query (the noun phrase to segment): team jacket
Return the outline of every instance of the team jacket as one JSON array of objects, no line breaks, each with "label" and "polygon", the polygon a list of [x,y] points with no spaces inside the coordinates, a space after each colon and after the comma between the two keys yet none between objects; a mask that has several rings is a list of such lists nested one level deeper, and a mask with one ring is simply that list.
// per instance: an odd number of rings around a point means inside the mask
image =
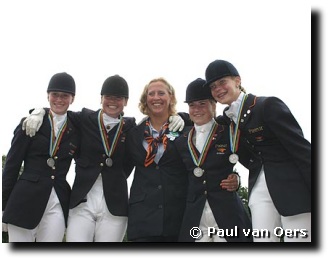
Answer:
[{"label": "team jacket", "polygon": [[[247,230],[251,228],[251,222],[241,200],[236,192],[230,192],[225,189],[221,189],[220,184],[221,180],[226,179],[233,171],[234,164],[229,162],[230,148],[228,126],[219,125],[212,140],[204,162],[200,167],[205,171],[201,177],[197,177],[193,174],[193,170],[197,167],[194,163],[188,147],[188,135],[191,127],[186,127],[183,134],[174,142],[188,172],[188,191],[187,202],[182,226],[180,236],[180,241],[189,242],[195,241],[190,234],[191,228],[199,226],[206,200],[208,201],[217,223],[220,229],[233,229],[237,228],[238,234],[226,237],[227,242],[252,242],[252,236],[244,236],[243,229]],[[199,157],[200,154],[193,144],[193,146]]]},{"label": "team jacket", "polygon": [[129,133],[127,137],[128,154],[130,163],[136,167],[133,181],[130,192],[129,206],[128,225],[127,232],[128,240],[133,240],[138,238],[156,236],[178,236],[182,220],[186,202],[187,186],[187,173],[184,165],[172,140],[168,140],[167,147],[158,164],[154,162],[149,167],[144,167],[144,162],[146,155],[146,151],[143,146],[145,124],[145,120],[141,124],[133,128]]},{"label": "team jacket", "polygon": [[[67,111],[67,125],[55,158],[55,170],[47,165],[47,159],[50,158],[49,154],[51,127],[48,118],[48,112],[45,113],[44,119],[39,131],[32,138],[26,135],[22,128],[22,124],[18,125],[14,132],[14,136],[6,161],[2,176],[2,198],[3,222],[12,224],[27,229],[33,229],[39,224],[46,207],[52,188],[54,188],[59,199],[64,215],[65,221],[67,221],[69,206],[70,193],[71,189],[66,180],[66,176],[70,167],[72,159],[76,154],[79,147],[79,132],[76,126],[72,122],[72,112]],[[24,161],[24,172],[19,176],[20,167]]]},{"label": "team jacket", "polygon": [[[266,182],[273,202],[279,213],[284,216],[289,216],[312,211],[311,210],[311,144],[304,137],[301,129],[298,123],[284,102],[275,97],[259,97],[249,94],[241,112],[241,116],[239,128],[241,132],[240,143],[241,150],[247,149],[252,157],[248,166],[244,164],[249,170],[249,196],[256,181],[262,166],[264,167]],[[230,119],[223,113],[224,117],[229,124]]]},{"label": "team jacket", "polygon": [[[127,216],[128,207],[127,174],[131,172],[127,163],[125,155],[125,147],[126,137],[128,130],[135,126],[135,118],[123,117],[124,124],[119,136],[118,142],[111,158],[114,164],[109,168],[105,162],[107,157],[101,138],[98,122],[98,115],[99,111],[94,111],[84,108],[82,111],[75,114],[81,130],[81,147],[79,156],[76,162],[76,175],[72,189],[70,204],[71,209],[82,203],[86,202],[86,197],[100,173],[102,174],[103,188],[103,192],[108,209],[112,215],[121,216]],[[118,125],[117,125],[107,133],[108,144],[112,144]]]}]

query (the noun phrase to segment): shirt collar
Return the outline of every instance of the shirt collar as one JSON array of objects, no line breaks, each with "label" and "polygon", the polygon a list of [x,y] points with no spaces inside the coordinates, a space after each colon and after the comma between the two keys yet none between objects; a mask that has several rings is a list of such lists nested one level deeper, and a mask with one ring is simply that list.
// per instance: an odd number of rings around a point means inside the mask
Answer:
[{"label": "shirt collar", "polygon": [[213,118],[207,123],[202,125],[198,125],[194,124],[194,125],[196,132],[198,132],[205,133],[210,132],[212,126],[215,120]]},{"label": "shirt collar", "polygon": [[232,102],[232,103],[229,108],[229,109],[225,111],[225,114],[230,118],[234,120],[234,122],[236,122],[239,111],[240,104],[242,103],[242,100],[244,96],[244,93],[242,92],[240,92],[240,94],[236,101]]},{"label": "shirt collar", "polygon": [[51,110],[53,121],[53,122],[57,124],[58,123],[62,122],[66,119],[67,115],[67,113],[66,113],[62,115],[57,114],[52,111]]},{"label": "shirt collar", "polygon": [[105,126],[107,130],[108,131],[114,127],[114,126],[120,122],[120,119],[111,117],[112,116],[109,116],[105,113],[101,114],[103,115],[103,121]]}]

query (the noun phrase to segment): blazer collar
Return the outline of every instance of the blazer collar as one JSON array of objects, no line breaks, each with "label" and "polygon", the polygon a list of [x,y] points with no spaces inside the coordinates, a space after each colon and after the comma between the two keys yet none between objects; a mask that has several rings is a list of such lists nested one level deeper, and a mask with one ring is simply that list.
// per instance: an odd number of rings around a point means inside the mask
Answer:
[{"label": "blazer collar", "polygon": [[243,128],[250,118],[253,112],[253,110],[255,106],[257,100],[257,96],[256,96],[252,94],[248,94],[248,96],[241,111],[240,122],[240,128]]}]

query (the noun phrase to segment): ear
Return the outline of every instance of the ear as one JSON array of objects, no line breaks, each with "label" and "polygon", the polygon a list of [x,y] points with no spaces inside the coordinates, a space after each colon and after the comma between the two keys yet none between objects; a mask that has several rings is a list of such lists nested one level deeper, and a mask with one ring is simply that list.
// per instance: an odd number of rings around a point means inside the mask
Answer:
[{"label": "ear", "polygon": [[240,86],[241,84],[241,80],[240,76],[235,76],[235,78],[236,86]]},{"label": "ear", "polygon": [[75,96],[72,96],[72,99],[70,103],[71,104],[74,102],[75,98]]}]

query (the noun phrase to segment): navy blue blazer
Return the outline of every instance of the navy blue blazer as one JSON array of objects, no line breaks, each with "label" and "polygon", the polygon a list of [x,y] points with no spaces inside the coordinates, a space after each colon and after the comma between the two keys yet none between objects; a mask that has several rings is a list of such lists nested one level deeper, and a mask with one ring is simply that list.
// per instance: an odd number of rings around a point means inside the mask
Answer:
[{"label": "navy blue blazer", "polygon": [[[257,97],[250,93],[242,109],[239,128],[241,132],[240,145],[241,151],[247,149],[251,157],[249,164],[244,164],[249,170],[249,196],[253,188],[262,166],[264,167],[265,176],[268,188],[274,204],[279,213],[284,216],[289,216],[309,212],[311,211],[311,143],[304,138],[302,130],[298,123],[285,103],[276,97]],[[226,108],[223,114],[228,124],[231,120],[226,116],[225,112]]]},{"label": "navy blue blazer", "polygon": [[[75,113],[76,119],[78,121],[81,132],[81,147],[78,159],[76,161],[76,175],[72,189],[70,204],[71,209],[82,203],[86,202],[86,197],[100,173],[102,174],[103,190],[106,203],[110,213],[116,216],[127,216],[128,212],[128,198],[127,177],[126,173],[130,173],[132,169],[128,163],[125,154],[126,133],[135,125],[135,118],[123,117],[124,124],[119,136],[118,142],[111,158],[114,164],[109,168],[105,162],[107,156],[103,146],[98,123],[98,115],[99,111],[93,111],[85,108],[80,112]],[[108,144],[112,144],[113,139],[119,125],[117,125],[107,133]]]},{"label": "navy blue blazer", "polygon": [[[193,170],[197,167],[193,161],[188,146],[188,133],[192,127],[186,127],[182,135],[175,142],[178,151],[188,171],[188,177],[189,179],[187,203],[180,235],[180,241],[189,242],[194,242],[194,238],[191,237],[190,232],[191,228],[199,226],[206,200],[208,201],[217,223],[220,229],[234,230],[237,228],[238,234],[226,237],[227,242],[252,242],[252,236],[244,236],[243,229],[251,232],[251,223],[250,218],[237,192],[230,192],[220,187],[220,182],[233,172],[233,168],[235,164],[229,163],[230,147],[228,125],[218,125],[217,131],[211,143],[204,163],[200,167],[205,171],[201,177],[197,177],[193,174]],[[199,156],[199,151],[195,148]]]},{"label": "navy blue blazer", "polygon": [[184,165],[173,142],[169,140],[165,151],[157,165],[154,161],[149,167],[144,167],[144,162],[146,155],[146,151],[143,145],[145,125],[145,120],[141,124],[133,128],[127,136],[128,157],[130,162],[135,168],[134,179],[130,191],[129,205],[128,226],[127,230],[128,240],[132,240],[140,238],[156,236],[167,236],[178,237],[186,202],[187,188],[187,173]]},{"label": "navy blue blazer", "polygon": [[[11,146],[7,156],[2,176],[2,198],[3,222],[12,224],[27,229],[33,229],[39,224],[46,207],[52,188],[54,188],[59,199],[64,215],[65,221],[67,221],[71,188],[66,180],[66,176],[69,170],[73,157],[75,157],[79,147],[79,132],[72,119],[72,112],[67,111],[67,125],[55,158],[55,170],[47,165],[47,159],[50,157],[49,152],[51,128],[48,118],[48,112],[46,112],[43,122],[39,130],[33,138],[26,136],[25,131],[22,131],[22,124],[19,124],[15,130]],[[19,176],[20,167],[24,161],[24,172]]]}]

